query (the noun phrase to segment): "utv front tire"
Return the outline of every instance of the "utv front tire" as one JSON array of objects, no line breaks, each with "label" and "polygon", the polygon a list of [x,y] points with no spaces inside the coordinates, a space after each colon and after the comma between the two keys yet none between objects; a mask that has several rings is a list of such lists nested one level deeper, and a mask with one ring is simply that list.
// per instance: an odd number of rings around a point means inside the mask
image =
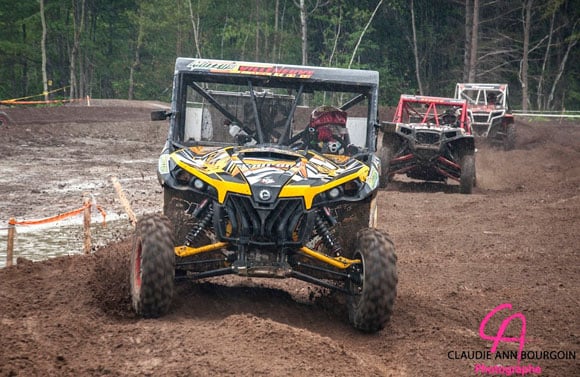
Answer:
[{"label": "utv front tire", "polygon": [[131,256],[131,292],[133,308],[138,315],[147,318],[159,317],[168,311],[173,296],[175,271],[175,258],[173,242],[173,234],[170,221],[167,217],[159,215],[149,215],[142,218],[137,224]]},{"label": "utv front tire", "polygon": [[460,192],[463,194],[471,194],[473,190],[475,183],[476,172],[475,171],[475,160],[474,155],[470,154],[466,154],[461,158],[460,165],[461,169],[460,184]]},{"label": "utv front tire", "polygon": [[506,134],[504,142],[504,150],[509,151],[514,149],[515,148],[516,140],[516,135],[515,124],[511,123],[506,126]]},{"label": "utv front tire", "polygon": [[370,333],[382,330],[391,317],[396,296],[396,288],[398,280],[396,265],[397,258],[395,252],[394,246],[388,235],[374,228],[366,228],[357,233],[357,247],[353,259],[361,259],[360,270],[360,281],[349,281],[348,288],[351,294],[348,300],[349,319],[353,326],[359,330]]},{"label": "utv front tire", "polygon": [[393,156],[393,150],[391,145],[385,144],[377,153],[377,157],[379,157],[381,164],[381,173],[379,181],[379,188],[386,188],[391,179],[389,175],[390,162]]},{"label": "utv front tire", "polygon": [[10,117],[5,112],[1,111],[0,112],[0,126],[6,125],[10,125],[13,123]]}]

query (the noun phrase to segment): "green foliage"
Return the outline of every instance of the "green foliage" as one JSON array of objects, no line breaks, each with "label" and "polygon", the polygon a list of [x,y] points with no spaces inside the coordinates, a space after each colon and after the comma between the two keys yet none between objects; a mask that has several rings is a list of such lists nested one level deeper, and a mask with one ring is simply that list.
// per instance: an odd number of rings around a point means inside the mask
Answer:
[{"label": "green foliage", "polygon": [[[236,2],[216,0],[85,0],[84,24],[80,34],[79,54],[75,63],[75,73],[80,95],[89,95],[96,98],[127,98],[132,74],[135,99],[169,100],[174,61],[177,56],[196,56],[198,52],[204,58],[300,64],[302,58],[299,8],[294,0],[240,0]],[[381,104],[395,105],[401,93],[415,93],[418,87],[413,52],[410,4],[409,0],[384,0],[368,29],[364,28],[380,0],[336,0],[319,2],[308,0],[308,52],[310,65],[346,67],[352,62],[352,68],[371,69],[381,72]],[[580,32],[578,0],[551,0],[534,3],[531,42],[535,47],[530,54],[530,80],[531,96],[548,96],[554,84],[553,108],[578,109],[580,90],[579,43],[571,50],[568,62],[558,81],[558,71],[567,46]],[[426,95],[451,96],[456,82],[461,81],[465,43],[465,6],[463,2],[443,0],[414,0],[414,7],[419,55],[419,71]],[[0,99],[42,94],[40,9],[38,1],[0,0]],[[482,1],[478,62],[479,80],[510,83],[513,105],[522,101],[518,75],[522,44],[521,2]],[[47,25],[47,74],[52,83],[50,90],[60,90],[53,96],[66,96],[71,80],[71,52],[74,41],[73,4],[79,7],[82,0],[44,0]],[[542,68],[552,14],[556,25],[544,72]],[[540,76],[544,79],[543,93],[535,93]]]}]

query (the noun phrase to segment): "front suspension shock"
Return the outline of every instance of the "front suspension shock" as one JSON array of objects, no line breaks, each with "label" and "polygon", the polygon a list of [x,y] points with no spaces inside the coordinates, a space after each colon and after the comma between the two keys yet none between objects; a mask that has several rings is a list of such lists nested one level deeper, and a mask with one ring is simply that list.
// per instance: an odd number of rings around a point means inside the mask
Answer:
[{"label": "front suspension shock", "polygon": [[213,215],[213,207],[211,203],[205,202],[200,203],[199,207],[195,210],[193,214],[198,220],[186,236],[185,239],[185,243],[188,247],[195,242],[199,236],[204,230],[208,228],[212,221]]},{"label": "front suspension shock", "polygon": [[318,213],[315,220],[315,228],[317,232],[321,237],[323,242],[327,249],[329,249],[331,253],[338,257],[341,255],[342,248],[339,241],[329,229],[328,224],[335,223],[335,219],[331,217],[329,211],[325,208],[324,218]]}]

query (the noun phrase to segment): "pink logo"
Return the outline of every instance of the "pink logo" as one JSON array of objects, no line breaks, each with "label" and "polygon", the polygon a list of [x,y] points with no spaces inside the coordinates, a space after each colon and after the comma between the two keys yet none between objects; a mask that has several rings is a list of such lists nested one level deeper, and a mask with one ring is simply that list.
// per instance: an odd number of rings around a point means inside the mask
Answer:
[{"label": "pink logo", "polygon": [[[525,342],[526,328],[526,319],[524,315],[519,312],[514,313],[503,320],[495,336],[487,335],[485,330],[488,322],[495,314],[504,309],[511,310],[513,306],[509,303],[505,303],[498,306],[489,312],[482,321],[479,328],[479,334],[482,339],[494,342],[491,348],[491,352],[495,353],[500,342],[509,343],[519,343],[519,347],[517,357],[519,365]],[[515,319],[521,319],[521,325],[519,337],[504,337],[504,334],[510,322]]]}]

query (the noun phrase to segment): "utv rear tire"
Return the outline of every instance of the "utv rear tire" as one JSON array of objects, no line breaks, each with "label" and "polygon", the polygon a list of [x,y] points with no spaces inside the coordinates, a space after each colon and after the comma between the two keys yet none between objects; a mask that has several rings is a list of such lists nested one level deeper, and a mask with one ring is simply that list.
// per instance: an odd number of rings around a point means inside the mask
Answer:
[{"label": "utv rear tire", "polygon": [[461,159],[460,164],[461,168],[460,185],[460,192],[463,194],[471,194],[473,190],[475,183],[476,172],[475,171],[475,159],[473,154],[465,154]]},{"label": "utv rear tire", "polygon": [[382,330],[391,317],[396,296],[396,288],[398,280],[396,265],[397,258],[395,252],[394,245],[387,234],[373,228],[366,228],[357,233],[357,247],[353,259],[361,259],[361,280],[358,284],[351,281],[348,285],[351,294],[348,299],[348,304],[349,319],[353,326],[359,330],[370,333]]},{"label": "utv rear tire", "polygon": [[138,315],[147,318],[159,317],[168,311],[173,297],[175,270],[174,264],[175,260],[171,222],[167,217],[159,215],[146,215],[137,224],[131,255],[131,292],[133,308]]},{"label": "utv rear tire", "polygon": [[515,147],[516,139],[516,135],[515,124],[511,123],[506,126],[506,134],[504,142],[504,149],[507,151],[513,150]]}]

